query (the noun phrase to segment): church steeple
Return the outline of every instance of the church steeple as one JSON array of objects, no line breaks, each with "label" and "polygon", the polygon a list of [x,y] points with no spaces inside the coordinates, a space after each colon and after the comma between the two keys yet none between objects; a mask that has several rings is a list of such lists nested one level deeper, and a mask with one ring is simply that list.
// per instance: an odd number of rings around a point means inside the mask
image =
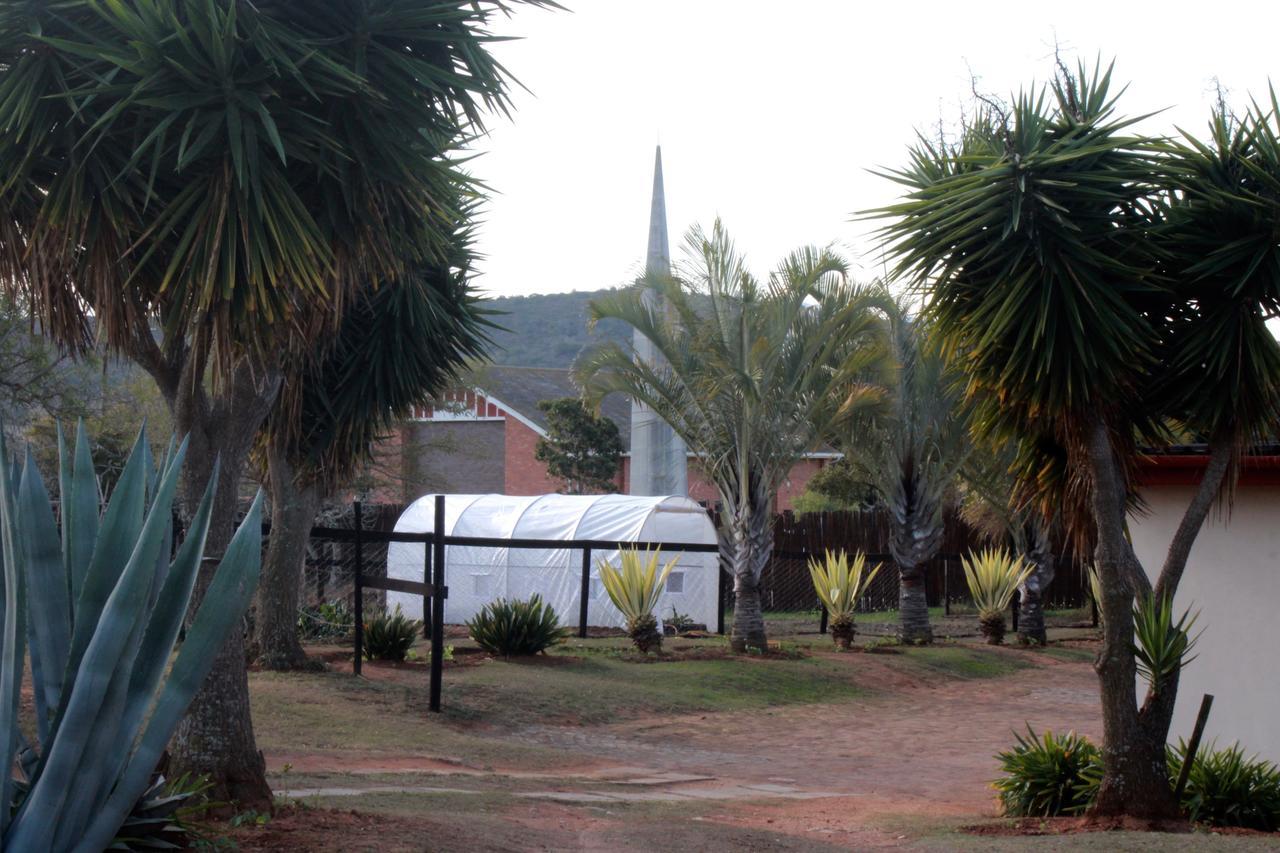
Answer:
[{"label": "church steeple", "polygon": [[[687,452],[684,444],[668,424],[644,404],[632,400],[629,493],[635,495],[687,495]],[[665,203],[661,150],[659,145],[655,152],[653,184],[645,271],[646,275],[665,276],[671,274],[671,264]],[[633,340],[636,359],[656,364],[661,358],[647,338],[636,330]],[[647,304],[656,308],[663,298],[656,290],[647,290],[643,296]]]}]

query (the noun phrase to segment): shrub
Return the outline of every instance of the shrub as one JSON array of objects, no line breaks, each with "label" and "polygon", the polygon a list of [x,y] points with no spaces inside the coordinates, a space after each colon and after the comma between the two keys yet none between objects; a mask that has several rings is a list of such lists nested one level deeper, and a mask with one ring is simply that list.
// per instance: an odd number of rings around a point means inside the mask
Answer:
[{"label": "shrub", "polygon": [[643,552],[648,559],[643,559],[640,549],[622,549],[620,553],[621,568],[616,568],[602,558],[598,564],[601,581],[612,602],[627,620],[627,631],[637,649],[643,653],[662,647],[662,635],[654,612],[666,581],[678,558],[674,558],[659,570],[661,551]]},{"label": "shrub", "polygon": [[1014,593],[1030,574],[1034,567],[1026,565],[1022,559],[1014,556],[1004,549],[990,548],[962,558],[962,564],[969,589],[979,616],[982,634],[990,644],[1001,644],[1005,631],[1004,611],[1009,607]]},{"label": "shrub", "polygon": [[536,594],[526,601],[499,599],[485,606],[467,625],[471,636],[485,651],[506,657],[536,654],[562,641],[564,634],[554,610]]},{"label": "shrub", "polygon": [[340,600],[304,607],[299,612],[297,626],[299,639],[303,641],[318,642],[350,639],[354,626],[354,616],[344,601]]},{"label": "shrub", "polygon": [[398,604],[393,613],[384,612],[367,621],[364,630],[364,654],[368,660],[386,660],[403,662],[424,624],[420,621],[410,619],[403,614]]},{"label": "shrub", "polygon": [[1017,746],[996,756],[1005,775],[993,783],[1006,815],[1045,817],[1080,813],[1091,803],[1089,776],[1101,768],[1101,753],[1088,739],[1071,732],[1059,737],[1048,731],[1040,738],[1028,726],[1027,737],[1016,734]]},{"label": "shrub", "polygon": [[858,553],[851,562],[843,550],[834,554],[828,550],[823,561],[810,560],[809,569],[816,593],[830,615],[829,630],[837,648],[848,649],[855,635],[854,618],[858,600],[882,567],[878,564],[867,574],[865,554]]},{"label": "shrub", "polygon": [[[1238,744],[1219,750],[1210,745],[1198,752],[1192,766],[1181,801],[1182,809],[1192,821],[1218,826],[1242,827],[1269,832],[1280,830],[1280,769],[1274,764],[1256,757],[1247,758]],[[1178,747],[1168,747],[1168,762],[1171,779],[1176,780],[1185,759],[1186,745],[1180,741]]]}]

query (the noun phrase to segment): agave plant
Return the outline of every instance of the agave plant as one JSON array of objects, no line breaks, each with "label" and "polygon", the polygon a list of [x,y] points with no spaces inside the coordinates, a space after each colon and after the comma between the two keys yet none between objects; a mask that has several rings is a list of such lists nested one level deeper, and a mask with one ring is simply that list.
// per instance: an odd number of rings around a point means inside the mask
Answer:
[{"label": "agave plant", "polygon": [[[171,560],[169,540],[174,496],[187,447],[171,445],[156,469],[144,432],[140,435],[103,512],[87,437],[81,424],[71,458],[59,434],[61,525],[55,518],[48,493],[29,453],[21,471],[10,461],[0,435],[0,530],[3,540],[3,635],[0,639],[0,716],[6,772],[0,775],[0,830],[3,849],[27,851],[98,851],[110,846],[131,814],[154,790],[156,767],[174,729],[204,679],[229,632],[238,626],[259,578],[261,542],[261,494],[232,540],[172,665],[170,659],[203,556],[213,501],[212,484],[191,520],[185,540]],[[37,743],[28,743],[19,726],[19,695],[29,654]],[[21,776],[6,771],[16,763]]]},{"label": "agave plant", "polygon": [[851,562],[844,550],[834,553],[828,550],[822,563],[812,559],[809,563],[809,569],[816,593],[829,614],[829,629],[835,645],[841,649],[849,649],[855,634],[854,615],[858,600],[882,567],[878,564],[866,573],[866,556],[858,552]]},{"label": "agave plant", "polygon": [[661,650],[662,634],[654,612],[668,576],[678,561],[678,557],[672,559],[660,569],[661,550],[621,549],[620,554],[621,569],[616,568],[602,557],[598,564],[599,574],[603,585],[612,602],[626,618],[628,633],[639,652],[646,653],[651,649]]},{"label": "agave plant", "polygon": [[484,606],[477,615],[466,623],[471,636],[484,651],[507,657],[539,654],[562,641],[565,635],[555,610],[538,595],[534,594],[527,600],[498,599]]},{"label": "agave plant", "polygon": [[1002,644],[1005,631],[1004,612],[1009,606],[1015,592],[1035,569],[1003,549],[988,548],[961,558],[967,584],[979,615],[981,631],[989,644]]}]

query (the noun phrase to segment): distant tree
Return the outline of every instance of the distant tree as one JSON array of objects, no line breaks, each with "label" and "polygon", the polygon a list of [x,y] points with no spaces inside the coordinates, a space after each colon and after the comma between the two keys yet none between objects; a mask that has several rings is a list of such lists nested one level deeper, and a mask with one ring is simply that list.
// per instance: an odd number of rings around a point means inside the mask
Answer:
[{"label": "distant tree", "polygon": [[[667,422],[698,458],[698,465],[718,491],[721,519],[719,530],[721,567],[734,578],[735,601],[731,645],[736,652],[767,646],[759,581],[773,551],[772,532],[776,493],[796,463],[819,444],[843,417],[881,399],[883,389],[863,379],[884,357],[884,325],[878,309],[884,293],[851,284],[845,261],[828,249],[803,248],[787,256],[765,282],[751,274],[718,220],[709,236],[696,227],[686,239],[690,261],[683,276],[647,275],[634,287],[592,302],[592,319],[619,318],[650,340],[663,361],[657,365],[638,360],[632,347],[611,342],[585,354],[574,369],[590,403],[617,392],[644,403]],[[656,292],[658,306],[645,289]]]},{"label": "distant tree", "polygon": [[819,470],[806,484],[805,490],[792,501],[797,515],[828,511],[857,510],[873,506],[879,501],[875,489],[860,472],[847,459],[841,458]]},{"label": "distant tree", "polygon": [[615,479],[620,466],[623,446],[617,425],[610,419],[592,413],[577,397],[541,401],[537,407],[548,416],[548,437],[539,439],[534,456],[547,465],[548,474],[563,481],[565,494],[589,494],[613,492],[617,490]]}]

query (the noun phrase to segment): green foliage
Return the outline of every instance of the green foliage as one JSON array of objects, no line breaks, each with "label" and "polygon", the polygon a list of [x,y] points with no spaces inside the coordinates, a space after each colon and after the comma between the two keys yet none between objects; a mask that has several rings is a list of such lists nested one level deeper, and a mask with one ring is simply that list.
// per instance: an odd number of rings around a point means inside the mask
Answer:
[{"label": "green foliage", "polygon": [[970,594],[981,619],[1000,616],[1008,609],[1013,595],[1035,568],[1003,549],[988,548],[962,557],[962,564]]},{"label": "green foliage", "polygon": [[672,630],[678,634],[690,629],[695,624],[694,620],[689,615],[678,612],[673,604],[670,617],[665,620],[666,624],[671,626]]},{"label": "green foliage", "polygon": [[351,637],[354,625],[354,615],[343,600],[304,607],[300,610],[297,623],[299,639],[305,641],[346,640]]},{"label": "green foliage", "polygon": [[628,632],[639,651],[644,652],[662,645],[662,634],[654,613],[668,576],[679,560],[677,556],[660,568],[661,550],[643,551],[634,548],[620,550],[621,568],[616,568],[602,557],[597,563],[600,579],[610,599],[627,620]]},{"label": "green foliage", "polygon": [[[1241,827],[1268,832],[1280,831],[1280,769],[1274,764],[1256,757],[1248,758],[1238,744],[1219,750],[1211,744],[1200,749],[1194,759],[1181,802],[1182,809],[1192,821],[1226,827]],[[1168,763],[1171,779],[1176,780],[1185,760],[1186,744],[1180,741],[1177,747],[1168,747]]]},{"label": "green foliage", "polygon": [[1041,738],[1028,726],[1027,737],[1015,733],[1017,743],[1015,747],[996,756],[1005,775],[993,782],[1005,814],[1011,816],[1047,817],[1081,812],[1090,804],[1091,797],[1086,779],[1087,775],[1100,769],[1102,759],[1099,751],[1089,740],[1071,731],[1059,737],[1047,730]]},{"label": "green foliage", "polygon": [[[231,630],[237,630],[257,582],[261,557],[261,493],[235,534],[174,659],[170,659],[201,561],[212,508],[214,477],[190,523],[186,537],[173,560],[169,559],[173,500],[187,447],[172,444],[157,468],[142,433],[100,518],[99,491],[84,425],[80,425],[73,454],[60,447],[61,525],[55,521],[49,497],[30,452],[21,472],[12,467],[0,437],[0,526],[3,537],[4,600],[3,669],[0,678],[0,729],[5,741],[5,766],[19,766],[21,776],[0,775],[0,829],[6,849],[103,849],[151,789],[154,767]],[[19,691],[29,653],[37,745],[27,744],[18,724]]]},{"label": "green foliage", "polygon": [[422,631],[423,622],[405,617],[398,605],[392,613],[383,612],[365,621],[363,641],[365,658],[369,660],[384,660],[403,662],[412,646]]},{"label": "green foliage", "polygon": [[1134,631],[1133,652],[1136,658],[1138,670],[1155,692],[1165,689],[1171,676],[1182,669],[1193,657],[1187,658],[1198,637],[1191,637],[1189,633],[1199,615],[1185,611],[1175,623],[1171,601],[1166,596],[1141,595],[1133,607]]},{"label": "green foliage", "polygon": [[805,490],[793,500],[793,510],[799,516],[812,513],[862,509],[877,504],[877,494],[874,486],[867,482],[867,478],[846,458],[842,458],[820,469],[806,484]]},{"label": "green foliage", "polygon": [[607,493],[617,491],[615,479],[620,466],[623,445],[617,424],[607,418],[594,414],[577,398],[564,398],[538,402],[538,408],[548,415],[548,437],[538,439],[535,451],[536,459],[546,464],[549,475],[562,481],[567,494]]},{"label": "green foliage", "polygon": [[487,652],[505,657],[537,654],[561,642],[567,632],[559,626],[558,617],[553,608],[536,595],[527,600],[515,600],[499,599],[485,606],[467,625],[471,637]]},{"label": "green foliage", "polygon": [[159,775],[127,818],[113,841],[111,849],[138,850],[173,849],[187,849],[199,842],[204,837],[194,822],[218,805],[206,796],[213,784],[206,777],[184,774],[170,782]]},{"label": "green foliage", "polygon": [[863,593],[881,569],[881,564],[876,564],[868,573],[865,554],[857,553],[851,561],[844,550],[834,553],[828,550],[823,561],[810,560],[808,566],[812,581],[816,592],[832,620],[851,618]]}]

